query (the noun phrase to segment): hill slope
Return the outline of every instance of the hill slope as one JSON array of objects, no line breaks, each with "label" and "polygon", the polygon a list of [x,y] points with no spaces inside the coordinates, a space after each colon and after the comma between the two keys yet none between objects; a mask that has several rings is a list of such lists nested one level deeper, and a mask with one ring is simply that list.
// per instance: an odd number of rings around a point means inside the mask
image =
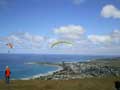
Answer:
[{"label": "hill slope", "polygon": [[119,78],[100,78],[102,79],[98,78],[90,78],[92,79],[88,78],[90,79],[86,79],[72,80],[33,80],[19,81],[21,80],[17,81],[10,81],[12,82],[8,85],[6,85],[4,81],[0,81],[0,90],[115,90],[114,86],[114,82],[117,80],[119,80]]}]

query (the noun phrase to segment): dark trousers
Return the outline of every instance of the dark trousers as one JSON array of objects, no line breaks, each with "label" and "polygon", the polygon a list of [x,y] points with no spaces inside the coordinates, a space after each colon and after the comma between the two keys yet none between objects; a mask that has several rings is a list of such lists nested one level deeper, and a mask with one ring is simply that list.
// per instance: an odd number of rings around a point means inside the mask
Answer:
[{"label": "dark trousers", "polygon": [[116,90],[120,90],[120,88],[116,88]]},{"label": "dark trousers", "polygon": [[4,77],[6,78],[6,84],[9,84],[10,82],[10,77],[8,76]]},{"label": "dark trousers", "polygon": [[116,90],[120,90],[120,81],[116,81],[115,84],[115,86]]}]

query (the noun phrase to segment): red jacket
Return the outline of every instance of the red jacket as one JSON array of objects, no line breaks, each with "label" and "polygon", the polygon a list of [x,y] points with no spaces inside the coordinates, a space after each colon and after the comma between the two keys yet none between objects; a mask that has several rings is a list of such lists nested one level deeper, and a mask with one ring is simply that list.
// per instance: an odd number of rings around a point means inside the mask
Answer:
[{"label": "red jacket", "polygon": [[5,75],[6,77],[10,77],[10,73],[11,73],[9,68],[8,67],[5,71]]}]

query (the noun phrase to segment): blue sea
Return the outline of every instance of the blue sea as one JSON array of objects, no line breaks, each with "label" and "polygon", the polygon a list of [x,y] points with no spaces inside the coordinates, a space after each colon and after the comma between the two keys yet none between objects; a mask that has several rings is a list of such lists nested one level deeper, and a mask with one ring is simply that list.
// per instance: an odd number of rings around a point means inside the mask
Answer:
[{"label": "blue sea", "polygon": [[78,62],[90,60],[98,58],[114,57],[112,56],[102,56],[80,55],[56,55],[50,54],[52,55],[48,54],[44,55],[40,54],[0,54],[0,79],[4,79],[4,75],[5,67],[8,66],[10,67],[11,71],[11,79],[19,79],[31,77],[39,74],[45,74],[49,72],[54,71],[58,69],[58,67],[50,66],[41,65],[35,64],[27,64],[25,63],[34,62],[63,62],[61,61],[70,62]]}]

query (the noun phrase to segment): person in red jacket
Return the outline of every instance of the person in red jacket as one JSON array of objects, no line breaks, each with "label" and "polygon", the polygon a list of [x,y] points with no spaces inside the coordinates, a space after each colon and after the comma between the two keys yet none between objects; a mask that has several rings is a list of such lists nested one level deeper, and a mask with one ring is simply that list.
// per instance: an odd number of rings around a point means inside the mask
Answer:
[{"label": "person in red jacket", "polygon": [[6,83],[9,84],[10,82],[10,76],[11,72],[9,67],[7,66],[6,65],[5,75]]}]

